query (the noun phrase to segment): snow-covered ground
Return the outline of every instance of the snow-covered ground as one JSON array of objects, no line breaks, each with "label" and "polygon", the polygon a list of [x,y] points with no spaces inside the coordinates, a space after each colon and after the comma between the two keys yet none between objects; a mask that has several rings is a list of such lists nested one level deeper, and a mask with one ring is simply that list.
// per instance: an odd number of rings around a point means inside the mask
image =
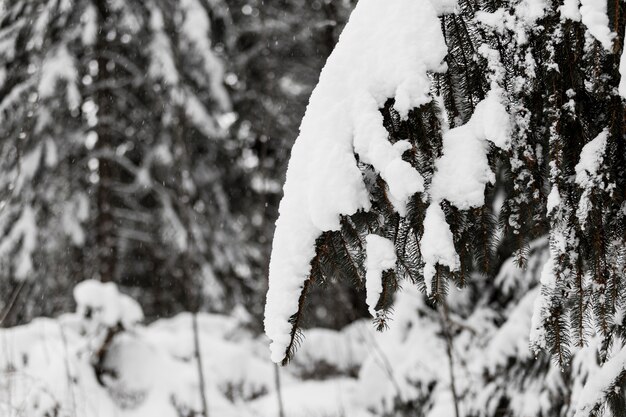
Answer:
[{"label": "snow-covered ground", "polygon": [[[65,416],[98,417],[121,416],[129,417],[182,416],[196,415],[202,408],[200,382],[195,348],[192,314],[186,313],[145,326],[136,323],[142,318],[138,304],[111,285],[88,281],[79,285],[75,292],[77,312],[60,316],[56,319],[40,318],[26,325],[0,331],[0,415],[10,417],[25,416],[32,417]],[[367,323],[357,322],[340,332],[326,329],[315,329],[307,332],[307,340],[295,361],[287,367],[279,369],[283,406],[287,416],[313,416],[366,415],[361,398],[368,393],[368,387],[355,377],[374,350],[375,336]],[[197,319],[202,368],[206,382],[204,393],[210,416],[278,416],[275,365],[270,361],[266,338],[252,335],[242,320],[221,315],[199,314]],[[99,367],[104,370],[97,381],[98,355],[104,348],[106,353]],[[106,342],[111,331],[115,333],[111,343]],[[371,372],[376,373],[374,364],[369,366]]]},{"label": "snow-covered ground", "polygon": [[[440,315],[423,301],[425,296],[410,286],[398,294],[391,329],[377,333],[369,320],[357,321],[341,330],[310,329],[292,363],[279,369],[271,360],[266,337],[252,334],[244,320],[215,314],[199,314],[196,320],[205,388],[202,392],[194,340],[193,316],[189,312],[142,326],[139,305],[112,285],[87,280],[75,290],[78,311],[53,319],[41,318],[23,326],[0,330],[0,415],[4,417],[173,417],[202,415],[202,394],[206,400],[209,416],[279,417],[279,402],[286,417],[384,416],[400,404],[409,405],[432,417],[454,415],[450,384],[450,371]],[[528,339],[536,290],[532,290],[498,319],[492,309],[478,308],[467,318],[450,316],[456,330],[453,345],[455,383],[463,411],[478,410],[487,412],[499,403],[499,389],[505,386],[518,416],[544,416],[550,405],[550,396],[558,392],[564,374],[551,365],[544,369],[545,378],[534,378],[531,383],[502,382],[511,366],[533,366]],[[584,402],[579,408],[592,407],[594,396],[609,378],[592,365],[594,350],[592,346],[575,354],[574,391],[579,394],[588,375],[594,386],[584,388]],[[513,268],[505,268],[495,282],[506,291],[518,285],[527,285],[528,276]],[[466,302],[464,292],[456,292],[449,301],[460,306]],[[276,371],[280,374],[280,396],[277,388]],[[614,359],[623,361],[623,352]]]}]

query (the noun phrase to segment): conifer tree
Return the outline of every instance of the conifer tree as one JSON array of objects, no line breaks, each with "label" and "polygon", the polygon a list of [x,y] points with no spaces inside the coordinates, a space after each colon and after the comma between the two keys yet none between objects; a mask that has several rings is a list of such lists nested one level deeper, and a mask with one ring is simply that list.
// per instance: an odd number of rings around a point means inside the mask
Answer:
[{"label": "conifer tree", "polygon": [[[246,232],[238,233],[234,219],[245,214],[245,205],[236,210],[230,202],[231,190],[243,187],[238,166],[230,163],[239,152],[226,133],[233,118],[230,99],[223,83],[223,62],[211,40],[222,16],[222,3],[187,0],[179,2],[157,1],[64,0],[1,2],[0,94],[2,150],[2,202],[0,241],[2,270],[1,311],[9,310],[11,298],[21,297],[10,317],[13,322],[58,311],[69,298],[69,290],[77,280],[94,278],[141,290],[147,314],[194,308],[203,303],[213,309],[229,308],[227,300],[240,300],[256,285],[249,274],[252,247],[241,242]],[[45,296],[48,301],[44,304],[32,302]]]},{"label": "conifer tree", "polygon": [[309,104],[290,162],[270,266],[270,284],[265,320],[266,332],[272,341],[272,359],[285,364],[293,355],[310,287],[336,278],[365,286],[377,328],[384,329],[393,310],[393,294],[402,285],[418,285],[433,307],[445,311],[449,286],[476,288],[476,273],[494,277],[511,253],[521,269],[527,266],[533,239],[548,235],[549,249],[535,303],[530,338],[533,352],[549,351],[557,369],[570,370],[572,354],[592,342],[599,342],[599,364],[609,361],[620,370],[605,379],[597,399],[579,407],[577,415],[591,415],[607,401],[616,411],[623,403],[622,385],[626,374],[618,352],[624,344],[626,192],[626,96],[619,84],[623,78],[624,2],[592,1],[516,1],[500,2],[394,1],[379,5],[376,1],[360,0],[323,72]]}]

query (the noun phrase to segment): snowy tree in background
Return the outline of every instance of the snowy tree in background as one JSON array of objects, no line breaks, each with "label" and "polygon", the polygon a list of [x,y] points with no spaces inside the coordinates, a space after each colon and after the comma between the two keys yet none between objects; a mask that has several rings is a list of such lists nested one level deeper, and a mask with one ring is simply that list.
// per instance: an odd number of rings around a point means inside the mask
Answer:
[{"label": "snowy tree in background", "polygon": [[[290,150],[298,133],[298,128],[310,94],[326,59],[331,52],[355,2],[354,0],[329,1],[321,0],[278,0],[272,1],[250,0],[230,0],[228,4],[231,17],[225,39],[228,72],[225,80],[232,90],[231,95],[234,110],[239,116],[231,128],[242,142],[241,162],[250,185],[246,190],[248,203],[251,208],[251,220],[258,233],[253,239],[260,242],[263,253],[262,269],[255,272],[262,276],[267,276],[267,267],[275,221]],[[312,291],[309,295],[317,307],[310,316],[307,325],[316,324],[338,328],[367,313],[360,291],[348,282],[334,281],[331,291]],[[355,307],[335,312],[333,306],[347,300]],[[264,286],[260,298],[264,304],[267,280],[259,280]]]},{"label": "snowy tree in background", "polygon": [[[288,362],[299,339],[298,331],[312,285],[336,279],[348,280],[366,288],[368,302],[378,328],[385,328],[392,311],[393,294],[400,286],[417,285],[433,308],[439,310],[451,368],[455,357],[453,341],[462,342],[463,326],[454,326],[450,315],[463,310],[448,300],[449,287],[465,287],[474,296],[463,316],[470,317],[487,303],[506,321],[494,320],[501,330],[514,319],[521,323],[509,331],[524,333],[521,344],[537,353],[550,352],[554,369],[566,371],[544,406],[522,412],[507,389],[493,387],[494,412],[479,408],[476,415],[589,415],[595,415],[607,401],[616,416],[624,407],[624,309],[626,305],[626,123],[623,55],[625,2],[528,0],[505,2],[360,0],[312,94],[291,158],[273,244],[265,320],[274,362]],[[532,282],[511,288],[490,285],[478,276],[500,276],[510,255],[519,268],[527,267],[536,241],[545,236],[547,256]],[[512,366],[486,368],[502,385],[511,384],[511,376],[521,378],[520,392],[528,391],[522,369],[543,363],[515,347]],[[472,393],[458,391],[451,380],[455,405]]]},{"label": "snowy tree in background", "polygon": [[[0,311],[11,312],[5,324],[40,314],[59,311],[69,298],[69,290],[75,282],[90,277],[140,289],[148,314],[166,314],[171,310],[196,309],[200,303],[209,303],[211,309],[222,309],[255,286],[249,270],[250,252],[242,241],[246,234],[237,218],[245,215],[245,205],[234,209],[228,193],[241,186],[239,166],[230,162],[237,157],[237,147],[225,134],[234,117],[223,81],[223,62],[211,40],[213,28],[224,10],[222,3],[187,0],[178,2],[160,1],[59,0],[41,1],[24,0],[0,2],[0,130],[2,138],[2,209],[0,213],[0,262],[2,269]],[[45,295],[46,303],[36,302]]]}]

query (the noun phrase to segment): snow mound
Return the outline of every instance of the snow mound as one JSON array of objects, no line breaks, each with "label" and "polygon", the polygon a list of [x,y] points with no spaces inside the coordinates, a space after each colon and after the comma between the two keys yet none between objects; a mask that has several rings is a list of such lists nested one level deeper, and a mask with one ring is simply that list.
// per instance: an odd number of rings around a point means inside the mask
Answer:
[{"label": "snow mound", "polygon": [[[339,378],[334,380],[316,381],[309,381],[294,385],[285,387],[281,396],[283,400],[284,415],[291,417],[305,417],[316,416],[339,417],[346,415],[346,409],[350,408],[351,400],[356,383],[353,379],[345,378]],[[279,415],[278,400],[275,392],[252,403],[251,408],[257,417],[271,417]]]},{"label": "snow mound", "polygon": [[117,286],[113,283],[104,283],[94,280],[88,280],[80,283],[74,288],[74,297],[77,304],[77,313],[88,320],[89,322],[109,328],[115,327],[119,324],[125,328],[130,328],[142,320],[143,320],[143,313],[141,308],[137,302],[130,297],[119,292]]},{"label": "snow mound", "polygon": [[333,375],[338,374],[350,374],[359,368],[368,355],[368,348],[365,344],[365,337],[369,328],[369,322],[359,321],[340,331],[319,328],[315,329],[309,329],[304,332],[305,340],[294,359],[292,363],[299,375],[314,375],[322,369],[327,373]]}]

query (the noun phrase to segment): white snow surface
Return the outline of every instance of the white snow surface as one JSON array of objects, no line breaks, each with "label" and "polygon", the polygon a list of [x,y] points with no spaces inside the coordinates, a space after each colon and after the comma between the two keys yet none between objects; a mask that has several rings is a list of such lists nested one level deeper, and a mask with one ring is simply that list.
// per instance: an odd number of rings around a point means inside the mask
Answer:
[{"label": "white snow surface", "polygon": [[95,7],[96,6],[90,5],[86,7],[84,12],[81,17],[82,29],[81,40],[84,46],[90,45],[94,45],[97,39],[98,25],[97,21],[98,19],[98,13]]},{"label": "white snow surface", "polygon": [[442,209],[438,202],[432,202],[426,212],[424,223],[424,232],[420,244],[422,258],[425,264],[424,269],[424,279],[428,295],[432,294],[432,280],[435,276],[437,264],[449,267],[452,272],[459,269],[460,265],[460,261],[454,246],[453,236]]},{"label": "white snow surface", "polygon": [[269,287],[265,315],[265,330],[271,341],[272,360],[278,362],[283,359],[290,340],[290,317],[297,311],[299,294],[308,276],[316,238],[324,231],[340,228],[340,215],[350,215],[361,209],[369,209],[370,203],[360,170],[357,166],[354,153],[358,154],[361,161],[372,165],[387,183],[390,195],[397,210],[403,215],[407,198],[424,189],[423,177],[401,157],[405,144],[394,146],[390,143],[379,110],[389,98],[395,98],[395,107],[404,118],[410,109],[431,101],[428,71],[441,71],[446,68],[442,62],[447,50],[437,14],[451,9],[452,3],[434,0],[361,0],[357,5],[333,52],[329,58],[312,95],[300,128],[300,134],[292,150],[274,238],[269,277]]},{"label": "white snow surface", "polygon": [[318,368],[325,366],[346,374],[359,368],[363,361],[368,357],[370,349],[367,345],[367,337],[371,324],[365,320],[353,323],[340,331],[330,329],[318,328],[308,329],[304,332],[305,342],[301,345],[289,366],[293,368],[293,372],[299,375],[313,375]]},{"label": "white snow surface", "polygon": [[489,142],[502,149],[509,149],[511,137],[511,119],[501,101],[499,89],[492,89],[486,98],[477,105],[474,113],[466,124],[452,129],[444,133],[443,140],[443,154],[435,163],[436,170],[432,182],[430,193],[434,201],[447,200],[458,208],[463,210],[484,205],[484,198],[486,184],[495,182],[495,175],[489,166],[487,157],[489,150]]},{"label": "white snow surface", "polygon": [[89,317],[89,320],[98,325],[103,325],[106,327],[113,327],[121,323],[125,328],[130,328],[143,319],[143,313],[141,308],[137,302],[128,296],[119,292],[117,286],[113,283],[104,283],[94,280],[87,280],[78,284],[74,289],[74,296],[77,306],[77,313],[84,317]]},{"label": "white snow surface", "polygon": [[[515,6],[514,11],[512,15],[506,7],[501,7],[492,12],[478,11],[475,16],[477,22],[489,28],[499,34],[503,34],[506,29],[514,33],[516,42],[523,46],[529,41],[528,36],[530,31],[534,30],[538,27],[537,21],[544,17],[549,3],[545,0],[521,0]],[[578,7],[576,3],[576,12],[578,11]],[[566,3],[573,0],[565,0]]]},{"label": "white snow surface", "polygon": [[589,33],[597,40],[598,40],[607,51],[612,51],[615,34],[609,29],[609,19],[607,13],[607,2],[604,0],[581,0],[580,12],[582,22],[586,27]]},{"label": "white snow surface", "polygon": [[581,152],[579,163],[575,167],[576,174],[575,181],[583,190],[576,212],[576,214],[584,231],[587,218],[592,205],[589,197],[592,191],[596,187],[601,186],[602,178],[600,171],[602,165],[607,144],[608,134],[608,129],[604,129],[598,136],[584,146]]},{"label": "white snow surface", "polygon": [[545,11],[548,6],[548,2],[545,0],[521,0],[515,8],[515,15],[527,24],[530,25],[534,25],[536,21],[540,19],[545,15]]},{"label": "white snow surface", "polygon": [[560,14],[562,19],[569,19],[573,21],[581,21],[581,16],[579,8],[580,0],[564,0],[563,5],[559,7]]},{"label": "white snow surface", "polygon": [[[394,414],[394,402],[399,399],[404,402],[419,401],[427,417],[453,415],[448,364],[440,317],[414,285],[407,285],[395,294],[394,325],[386,332],[375,332],[369,320],[357,321],[340,330],[306,329],[302,348],[289,366],[278,368],[271,362],[266,347],[266,339],[253,335],[245,318],[197,313],[199,348],[206,385],[203,393],[200,387],[191,313],[184,313],[146,325],[138,323],[116,335],[109,345],[103,366],[115,372],[98,384],[93,367],[94,335],[84,330],[91,320],[82,312],[63,315],[56,319],[37,319],[27,325],[0,329],[0,415],[4,417],[44,417],[52,415],[90,417],[175,417],[201,414],[200,394],[206,395],[209,416],[230,417],[277,417],[278,397],[274,372],[280,375],[283,407],[288,417],[370,417]],[[510,295],[520,300],[499,313],[486,306],[479,307],[466,317],[455,313],[459,297],[450,298],[450,318],[459,326],[454,338],[455,361],[463,366],[456,367],[456,384],[463,397],[461,407],[469,414],[490,410],[490,416],[501,403],[497,391],[506,386],[512,415],[530,417],[550,415],[552,397],[562,392],[562,374],[557,366],[550,364],[544,378],[532,379],[530,384],[509,380],[508,366],[529,364],[533,360],[527,349],[533,297],[537,292],[535,272],[547,254],[545,249],[530,253],[529,270],[514,272],[531,290],[527,292],[520,287]],[[596,363],[597,341],[591,340],[590,346],[572,353],[572,407],[590,405],[605,392],[626,354],[618,353],[603,370]],[[89,283],[77,292],[87,292],[86,300],[111,291]],[[104,297],[115,304],[115,297]]]},{"label": "white snow surface", "polygon": [[591,374],[577,400],[575,417],[585,417],[590,416],[594,408],[604,403],[611,387],[615,385],[615,381],[619,378],[620,374],[626,370],[626,345],[608,361],[602,367],[602,368]]},{"label": "white snow surface", "polygon": [[[317,381],[307,381],[300,384],[288,386],[282,392],[284,412],[286,416],[295,417],[330,416],[337,417],[345,415],[346,409],[350,408],[356,384],[355,380],[348,378],[338,378],[333,380]],[[279,416],[278,396],[274,393],[251,403],[251,407],[256,415],[264,417]],[[369,416],[363,410],[356,416]]]},{"label": "white snow surface", "polygon": [[548,215],[557,207],[561,204],[561,200],[560,193],[557,186],[553,185],[551,189],[551,191],[547,198],[546,209],[547,207],[547,213]]},{"label": "white snow surface", "polygon": [[[116,374],[105,378],[103,387],[96,381],[90,356],[99,345],[92,345],[93,334],[83,332],[87,318],[80,306],[77,314],[67,314],[55,319],[38,319],[29,324],[0,331],[0,415],[10,417],[44,417],[55,413],[85,417],[171,417],[200,414],[200,390],[191,314],[184,313],[170,319],[163,319],[146,326],[136,323],[134,327],[115,336],[108,349],[104,365]],[[418,318],[417,309],[427,310],[417,289],[413,288],[398,295],[396,313],[397,329],[383,333],[375,332],[366,321],[355,322],[340,331],[313,329],[307,331],[305,347],[292,366],[279,369],[283,404],[287,416],[370,417],[369,407],[391,406],[397,384],[407,398],[417,398],[419,393],[412,383],[417,376],[438,384],[442,373],[444,382],[436,387],[440,394],[447,392],[445,359],[442,342],[435,335],[439,330],[438,325]],[[264,338],[255,338],[238,319],[220,315],[198,314],[198,337],[206,384],[205,391],[210,415],[225,417],[275,417],[279,409],[274,377],[276,369],[267,354]],[[96,294],[114,306],[116,297],[127,296],[88,281],[76,290],[79,299],[94,306]],[[321,379],[307,380],[306,373],[318,373],[329,366],[336,372]],[[411,355],[399,355],[410,346],[418,346]],[[354,374],[365,365],[365,372]],[[407,335],[408,328],[418,331]],[[397,374],[390,379],[390,369]]]},{"label": "white snow surface", "polygon": [[585,188],[592,186],[599,175],[599,171],[604,159],[604,154],[606,149],[608,136],[608,129],[605,129],[592,140],[585,145],[581,151],[579,163],[575,167],[576,176],[575,181],[580,187]]},{"label": "white snow surface", "polygon": [[366,237],[366,301],[371,315],[376,316],[376,307],[383,289],[382,275],[385,270],[393,269],[397,260],[393,241],[377,235],[371,234]]}]

